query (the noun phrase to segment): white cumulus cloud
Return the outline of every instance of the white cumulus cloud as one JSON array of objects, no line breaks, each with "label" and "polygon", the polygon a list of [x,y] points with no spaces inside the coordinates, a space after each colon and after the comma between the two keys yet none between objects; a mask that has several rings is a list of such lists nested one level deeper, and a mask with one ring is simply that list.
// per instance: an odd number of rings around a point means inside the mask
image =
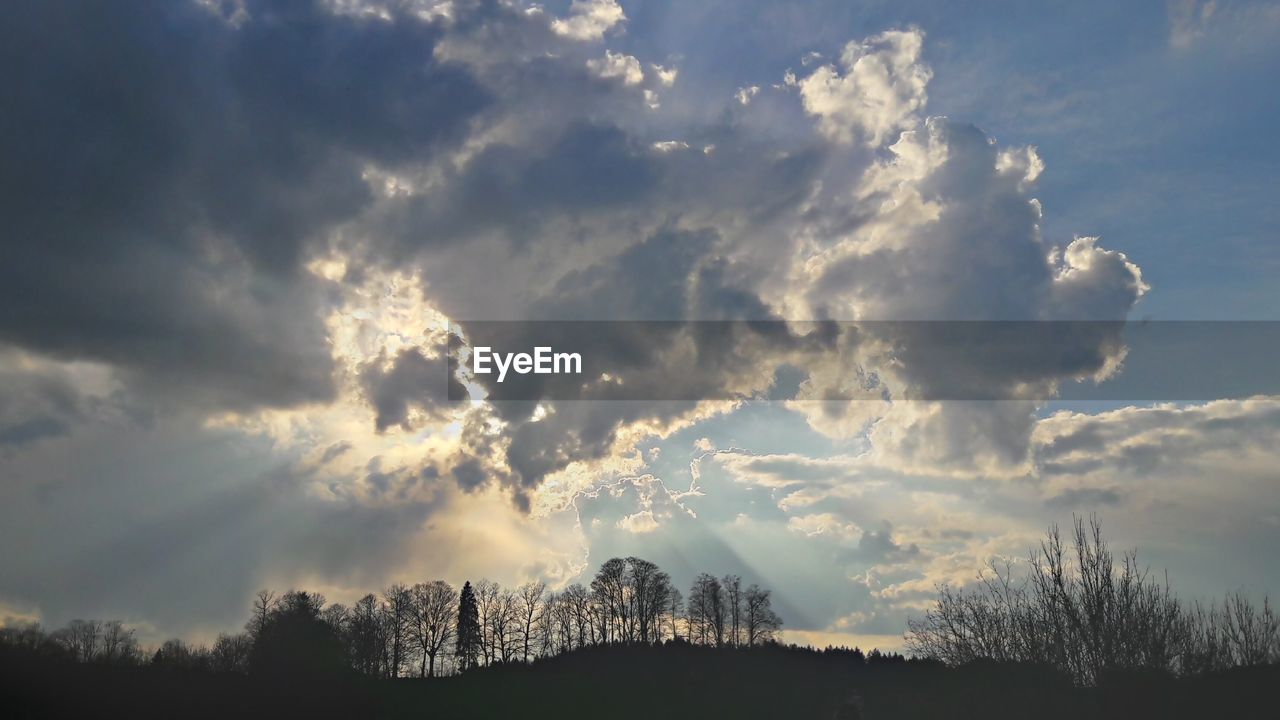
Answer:
[{"label": "white cumulus cloud", "polygon": [[839,67],[831,64],[821,66],[798,83],[805,110],[818,118],[819,129],[834,142],[847,143],[860,140],[875,147],[894,137],[894,132],[914,125],[917,113],[927,103],[926,87],[932,75],[930,68],[920,60],[925,33],[915,29],[886,31],[860,42],[847,43],[840,57]]},{"label": "white cumulus cloud", "polygon": [[558,35],[580,41],[598,41],[610,30],[626,20],[623,10],[616,0],[574,0],[571,6],[569,17],[552,20],[551,29]]},{"label": "white cumulus cloud", "polygon": [[606,51],[605,57],[587,60],[587,67],[601,78],[610,79],[620,79],[625,85],[639,85],[644,81],[644,75],[639,60],[634,56]]}]

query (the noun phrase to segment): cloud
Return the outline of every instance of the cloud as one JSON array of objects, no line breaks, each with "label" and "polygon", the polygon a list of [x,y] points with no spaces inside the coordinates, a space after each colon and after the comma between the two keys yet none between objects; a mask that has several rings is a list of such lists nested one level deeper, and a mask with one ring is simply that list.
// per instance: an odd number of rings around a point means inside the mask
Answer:
[{"label": "cloud", "polygon": [[326,464],[352,449],[353,445],[348,441],[339,441],[328,446],[324,451],[320,460],[321,465]]},{"label": "cloud", "polygon": [[1215,463],[1230,467],[1263,453],[1280,428],[1280,409],[1273,398],[1260,397],[1243,400],[1224,400],[1184,406],[1170,404],[1125,408],[1094,415],[1065,411],[1057,412],[1037,424],[1033,438],[1035,462],[1042,473],[1060,475],[1085,475],[1101,472],[1154,473],[1178,466],[1194,465],[1204,471],[1210,471]]},{"label": "cloud", "polygon": [[135,385],[209,405],[239,408],[331,400],[333,371],[321,319],[329,286],[303,270],[305,256],[336,224],[352,218],[372,200],[362,176],[365,165],[428,158],[444,141],[457,138],[486,97],[463,70],[431,59],[440,26],[398,12],[391,23],[329,13],[322,3],[244,4],[249,20],[234,26],[196,4],[140,2],[117,8],[31,4],[5,23],[0,41],[22,59],[24,82],[13,85],[12,112],[5,112],[0,160],[6,192],[0,200],[11,233],[0,249],[0,339],[65,360],[83,359],[109,364]]},{"label": "cloud", "polygon": [[908,128],[916,122],[916,113],[924,107],[927,97],[926,88],[933,72],[920,60],[925,34],[914,29],[886,31],[862,41],[850,41],[840,55],[840,66],[822,65],[798,83],[805,111],[818,118],[819,129],[833,141],[847,144],[857,139],[874,147],[893,137],[894,132]]},{"label": "cloud", "polygon": [[894,541],[892,537],[892,527],[886,523],[881,530],[869,530],[863,533],[859,539],[856,555],[859,559],[875,564],[888,563],[899,563],[909,561],[919,557],[921,553],[920,548],[914,543],[905,546]]},{"label": "cloud", "polygon": [[[1033,148],[1000,149],[978,128],[937,118],[917,127],[930,73],[919,61],[924,35],[914,30],[887,33],[847,46],[843,92],[884,108],[858,120],[880,142],[891,129],[904,130],[885,161],[872,161],[828,132],[781,151],[771,138],[752,137],[750,128],[711,129],[717,150],[713,155],[674,152],[690,143],[665,136],[642,142],[646,129],[609,109],[646,101],[622,84],[542,114],[533,128],[498,118],[523,108],[498,100],[497,134],[438,176],[430,193],[412,192],[387,199],[373,216],[371,236],[390,239],[367,247],[372,263],[387,255],[421,257],[432,300],[446,315],[508,319],[750,319],[856,317],[900,319],[1122,318],[1147,289],[1135,264],[1086,237],[1058,250],[1040,238],[1040,205],[1028,195],[1043,165]],[[851,396],[846,368],[856,366],[867,387],[852,389],[881,403],[823,404],[813,423],[836,434],[860,433],[877,420],[885,454],[917,455],[916,466],[941,458],[1004,471],[1025,461],[1031,406],[992,413],[915,412],[907,407],[885,418],[888,400],[930,396],[961,385],[979,397],[1036,398],[1051,396],[1062,380],[1103,377],[1117,367],[1123,351],[1117,334],[1098,333],[962,356],[942,354],[930,328],[911,334],[906,325],[883,332],[868,327],[840,335],[826,361],[799,360],[808,377],[801,385],[804,401]],[[620,430],[647,426],[667,433],[698,413],[695,402],[608,404],[610,386],[589,384],[573,399],[598,401],[591,409],[560,407],[550,399],[568,397],[552,378],[522,380],[531,402],[493,407],[506,428],[508,477],[523,492],[579,460],[594,461],[615,452]],[[617,379],[634,398],[649,386],[661,397],[747,396],[770,388],[776,369],[797,356],[797,337],[763,338],[748,350],[668,332],[645,337],[622,327],[603,330],[588,349],[627,368]],[[472,69],[491,86],[556,91],[585,81],[568,60],[514,57]],[[605,59],[587,58],[588,70],[643,82],[640,59],[607,51]],[[900,421],[945,443],[899,442],[914,433],[888,427]],[[532,261],[516,267],[498,260],[511,247],[530,253]],[[974,453],[964,449],[983,439],[978,429],[999,430],[998,437]],[[906,98],[891,107],[876,93],[886,85]],[[698,372],[688,373],[690,347],[698,351]],[[482,286],[467,280],[478,272],[497,280]]]},{"label": "cloud", "polygon": [[83,424],[132,415],[137,409],[122,401],[120,383],[108,367],[88,362],[51,362],[46,358],[23,351],[0,346],[0,455],[15,451],[30,444],[67,435]]},{"label": "cloud", "polygon": [[[1062,249],[1041,238],[1041,204],[1028,194],[1042,166],[1032,150],[1000,152],[992,140],[975,127],[933,117],[920,130],[907,130],[889,149],[889,158],[872,166],[858,181],[853,208],[834,198],[826,208],[828,218],[857,217],[852,225],[795,261],[809,281],[791,302],[818,317],[868,318],[841,360],[860,368],[853,376],[834,367],[813,367],[794,408],[808,415],[814,427],[838,436],[855,436],[868,430],[878,451],[913,469],[959,464],[977,472],[1019,472],[1027,457],[1035,400],[1052,397],[1063,380],[1099,380],[1117,372],[1125,353],[1119,325],[1104,322],[1064,325],[1061,321],[1113,321],[1123,319],[1148,289],[1138,267],[1122,253],[1102,249],[1094,238],[1076,238]],[[918,402],[956,397],[1026,401],[1020,403]],[[842,403],[816,402],[862,391],[871,402]],[[890,404],[910,397],[917,402]]]},{"label": "cloud", "polygon": [[1205,29],[1212,18],[1217,7],[1215,0],[1168,0],[1169,28],[1169,44],[1176,49],[1186,49],[1192,46],[1199,37],[1204,34]]},{"label": "cloud", "polygon": [[674,86],[679,73],[678,67],[665,67],[656,63],[649,65],[661,85],[667,87]]},{"label": "cloud", "polygon": [[[446,360],[441,352],[433,358],[426,357],[420,348],[404,348],[389,364],[384,357],[367,364],[361,374],[362,385],[376,413],[375,426],[380,433],[395,425],[411,431],[433,417],[441,419],[436,407],[447,402],[450,397],[465,397],[465,390],[458,381],[449,375]],[[415,416],[411,416],[411,407],[421,410]]]},{"label": "cloud", "polygon": [[[1251,592],[1273,592],[1274,559],[1258,555],[1255,548],[1274,540],[1280,522],[1273,499],[1276,440],[1280,433],[1274,397],[1123,409],[1089,413],[1063,411],[1035,421],[1026,473],[1017,477],[980,477],[938,466],[919,476],[875,454],[758,456],[737,449],[703,457],[698,478],[701,495],[688,503],[701,515],[747,513],[755,537],[777,528],[804,542],[805,552],[824,557],[835,572],[825,573],[815,593],[850,593],[844,620],[808,609],[809,629],[874,632],[873,627],[892,629],[930,600],[937,584],[969,585],[988,561],[1021,563],[1048,525],[1069,523],[1072,514],[1099,513],[1115,548],[1138,547],[1153,568],[1167,568],[1175,588],[1186,597],[1202,597],[1243,581]],[[729,473],[731,483],[763,489],[782,515],[771,517],[744,497],[728,493],[721,471]],[[772,414],[767,422],[774,433],[786,433],[786,418]],[[771,579],[781,576],[774,559],[756,564]],[[713,504],[729,506],[712,513],[706,507]],[[734,537],[734,547],[742,548],[747,541]],[[1205,564],[1207,549],[1218,560]]]},{"label": "cloud", "polygon": [[617,526],[632,533],[641,534],[656,531],[660,526],[651,511],[645,510],[626,516],[617,522]]},{"label": "cloud", "polygon": [[626,18],[620,5],[614,0],[573,0],[568,18],[558,18],[552,21],[551,28],[556,34],[578,41],[598,41],[604,38],[605,33],[624,22]]},{"label": "cloud", "polygon": [[[216,253],[178,231],[178,253],[115,250],[121,261],[173,262],[174,299],[145,298],[148,313],[194,312],[134,325],[158,337],[180,322],[208,328],[209,336],[188,335],[180,353],[159,341],[148,345],[98,322],[104,337],[76,349],[59,345],[57,326],[33,326],[24,343],[44,351],[101,359],[120,368],[122,378],[242,411],[257,405],[336,401],[354,371],[378,431],[419,429],[445,420],[432,409],[436,382],[422,341],[329,346],[361,314],[383,310],[351,293],[363,279],[401,271],[419,285],[430,311],[457,318],[743,319],[868,314],[911,318],[959,309],[983,318],[1018,312],[1122,316],[1144,289],[1136,266],[1090,239],[1078,240],[1054,257],[1038,238],[1038,204],[1023,196],[1041,166],[1033,151],[999,153],[979,130],[938,120],[904,134],[883,164],[855,156],[825,162],[834,123],[877,141],[916,122],[930,74],[920,62],[923,34],[894,30],[845,46],[840,75],[829,65],[806,78],[800,105],[824,118],[821,135],[789,147],[746,126],[691,128],[716,154],[653,151],[685,140],[653,140],[625,109],[645,102],[641,59],[607,50],[603,60],[579,55],[557,37],[591,38],[623,20],[614,3],[576,3],[564,21],[489,5],[432,16],[334,14],[316,4],[282,10],[250,3],[234,27],[198,8],[178,16],[202,42],[182,54],[226,92],[192,99],[213,112],[245,114],[245,135],[196,134],[170,122],[209,179],[198,185],[154,180],[184,197],[161,197],[166,207],[194,208]],[[587,408],[544,403],[541,417],[519,404],[484,409],[503,430],[471,441],[473,450],[505,454],[485,472],[522,494],[576,462],[604,460],[633,429],[663,433],[715,411],[691,401],[660,403],[597,403]],[[632,389],[687,383],[690,399],[707,389],[728,397],[762,392],[800,346],[829,340],[781,335],[753,337],[746,348],[686,333],[627,337],[619,327],[591,349],[631,363],[621,380]],[[838,361],[810,367],[805,391],[822,398],[850,362],[893,367],[869,393],[925,392],[946,378],[962,377],[1003,393],[1011,382],[1051,388],[1059,379],[1098,372],[1115,354],[1105,339],[1085,338],[1065,366],[1052,355],[959,365],[936,358],[925,339],[843,336]],[[861,431],[884,410],[863,404],[856,420],[829,414],[813,422],[835,432]],[[1010,431],[996,456],[1015,457],[1019,431],[1009,422]],[[905,453],[925,446],[896,443],[883,421],[875,437]],[[847,104],[813,106],[820,88]],[[186,177],[181,168],[164,167],[144,178]],[[235,177],[223,172],[222,157],[242,157]],[[607,88],[591,81],[593,71],[623,79]],[[356,73],[385,66],[373,81],[359,83]],[[67,315],[66,328],[85,324],[91,315]],[[527,264],[502,260],[512,250],[528,254]],[[918,413],[909,422],[919,431],[933,416]],[[134,222],[130,235],[147,235],[148,222]],[[582,396],[609,400],[608,385]],[[269,54],[269,72],[247,72]],[[960,447],[972,435],[928,448]],[[675,373],[696,357],[697,373]],[[528,112],[534,96],[546,112]]]},{"label": "cloud", "polygon": [[618,79],[626,85],[638,85],[644,82],[644,74],[638,59],[633,56],[607,51],[603,58],[587,60],[587,67],[601,78],[608,79]]},{"label": "cloud", "polygon": [[823,534],[831,534],[844,537],[857,537],[863,533],[856,525],[844,522],[838,515],[832,513],[813,514],[794,516],[789,519],[787,525],[789,529],[802,533],[807,536],[813,536]]},{"label": "cloud", "polygon": [[1083,507],[1094,508],[1118,505],[1122,499],[1121,494],[1113,488],[1070,488],[1048,499],[1047,504],[1051,507],[1057,509],[1075,509]]}]

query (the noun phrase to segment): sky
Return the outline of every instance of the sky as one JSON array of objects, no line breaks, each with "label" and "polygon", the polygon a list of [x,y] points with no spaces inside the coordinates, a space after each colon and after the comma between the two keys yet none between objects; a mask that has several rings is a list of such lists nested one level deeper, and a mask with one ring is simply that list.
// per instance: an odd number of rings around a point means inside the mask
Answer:
[{"label": "sky", "polygon": [[[20,3],[0,23],[4,86],[0,131],[0,622],[122,618],[148,639],[207,638],[242,625],[256,589],[304,587],[345,603],[397,581],[585,582],[608,557],[638,555],[659,563],[682,588],[704,570],[770,586],[790,641],[894,646],[940,584],[971,584],[986,563],[1023,559],[1049,525],[1096,512],[1116,547],[1134,548],[1187,599],[1280,592],[1280,401],[1264,395],[1071,402],[1057,399],[1068,385],[1123,379],[1127,352],[1119,335],[1081,332],[1043,347],[948,355],[895,321],[1280,320],[1280,148],[1274,141],[1280,49],[1280,4],[1269,2],[859,3],[369,0]],[[445,348],[491,321],[606,321],[597,335],[573,338],[616,370],[572,392],[536,383],[522,402],[495,401],[493,379],[447,376]],[[768,321],[781,330],[719,345],[648,321]],[[931,389],[978,388],[973,399],[927,400]],[[835,321],[836,337],[816,338],[810,321]],[[442,398],[450,381],[471,400]],[[532,322],[515,339],[540,341]],[[782,393],[778,368],[795,377]]]}]

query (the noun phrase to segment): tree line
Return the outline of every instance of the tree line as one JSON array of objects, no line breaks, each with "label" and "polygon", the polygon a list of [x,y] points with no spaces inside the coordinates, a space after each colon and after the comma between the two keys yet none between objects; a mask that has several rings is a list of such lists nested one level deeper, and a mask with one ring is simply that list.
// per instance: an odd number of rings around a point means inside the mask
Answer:
[{"label": "tree line", "polygon": [[1258,606],[1240,593],[1229,594],[1221,605],[1180,602],[1171,592],[1166,578],[1156,578],[1140,564],[1134,551],[1117,558],[1104,539],[1099,521],[1093,516],[1088,524],[1076,517],[1071,547],[1067,548],[1056,525],[1038,547],[1031,552],[1026,572],[1017,573],[1011,563],[990,566],[973,589],[964,590],[943,586],[925,616],[910,620],[906,646],[914,655],[960,665],[981,661],[1038,663],[1054,667],[1082,685],[1097,685],[1110,677],[1134,672],[1197,677],[1235,667],[1280,664],[1280,620],[1266,598]]},{"label": "tree line", "polygon": [[771,591],[732,575],[698,574],[686,598],[659,566],[636,556],[606,560],[587,586],[576,583],[554,592],[541,581],[506,589],[488,578],[456,588],[441,579],[411,585],[395,583],[378,593],[369,593],[350,605],[328,603],[322,595],[298,589],[280,594],[266,589],[256,594],[243,632],[219,635],[210,646],[170,639],[151,652],[144,652],[132,630],[119,621],[76,621],[49,633],[36,624],[0,628],[0,644],[81,662],[156,666],[171,669],[243,673],[313,664],[316,670],[341,666],[375,678],[448,675],[483,666],[528,662],[590,646],[656,644],[672,641],[715,647],[745,647],[773,643],[783,623],[772,607]]}]

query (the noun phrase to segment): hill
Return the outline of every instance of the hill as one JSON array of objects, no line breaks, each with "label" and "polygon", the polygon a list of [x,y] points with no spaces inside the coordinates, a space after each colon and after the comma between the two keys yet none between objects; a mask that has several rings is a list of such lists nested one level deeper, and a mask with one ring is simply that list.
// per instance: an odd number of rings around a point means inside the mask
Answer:
[{"label": "hill", "polygon": [[732,651],[671,643],[661,646],[588,648],[527,665],[493,666],[450,678],[379,680],[354,675],[273,677],[268,679],[237,674],[69,663],[6,650],[0,658],[0,714],[10,718],[130,717],[135,718],[430,718],[473,719],[503,718],[572,720],[591,718],[842,718],[1146,718],[1274,717],[1280,667],[1245,668],[1193,678],[1128,675],[1103,679],[1097,687],[1081,688],[1051,669],[1030,665],[976,664],[957,668],[892,656],[864,657],[860,652],[773,646]]}]

